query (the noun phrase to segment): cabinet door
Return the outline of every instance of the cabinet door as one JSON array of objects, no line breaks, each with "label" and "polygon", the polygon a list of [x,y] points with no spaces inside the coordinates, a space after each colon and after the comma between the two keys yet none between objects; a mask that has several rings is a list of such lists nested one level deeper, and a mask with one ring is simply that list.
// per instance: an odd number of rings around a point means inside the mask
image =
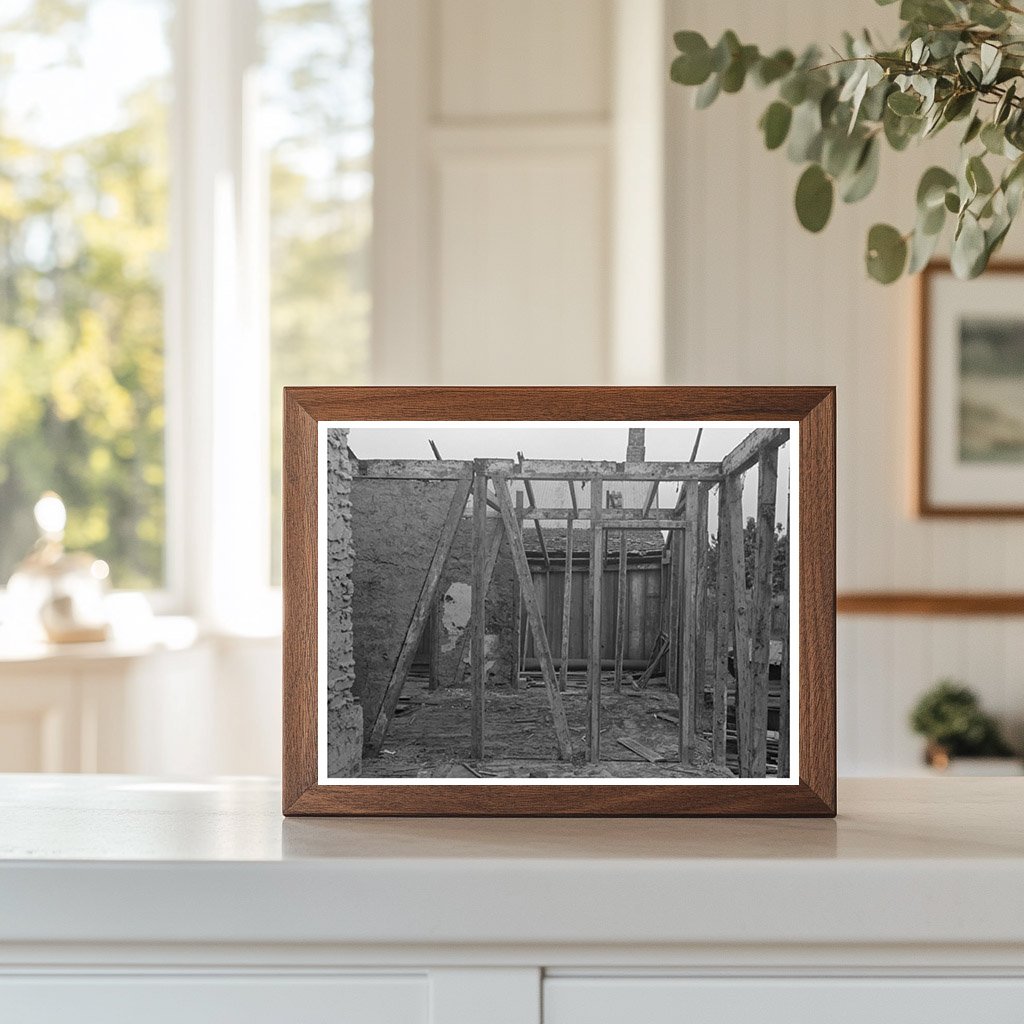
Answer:
[{"label": "cabinet door", "polygon": [[58,1021],[72,1021],[76,1024],[126,1024],[138,1021],[147,1024],[385,1024],[428,1024],[428,983],[426,975],[334,975],[325,977],[293,975],[267,977],[244,975],[222,976],[177,974],[172,976],[42,976],[0,979],[0,1020],[29,1024],[51,1024]]},{"label": "cabinet door", "polygon": [[897,979],[893,978],[861,979],[839,978],[747,979],[658,977],[556,977],[545,979],[543,1024],[621,1024],[630,1020],[647,1024],[718,1024],[730,1020],[748,1020],[763,1024],[866,1024],[964,1024],[968,1021],[983,1021],[987,1024],[1020,1024],[1024,1019],[1024,978]]}]

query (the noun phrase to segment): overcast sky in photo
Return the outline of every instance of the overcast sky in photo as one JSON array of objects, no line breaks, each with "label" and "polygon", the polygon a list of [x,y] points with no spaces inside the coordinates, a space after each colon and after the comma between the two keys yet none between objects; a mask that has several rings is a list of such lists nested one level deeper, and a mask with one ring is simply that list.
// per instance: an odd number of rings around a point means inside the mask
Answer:
[{"label": "overcast sky in photo", "polygon": [[[629,426],[644,426],[647,461],[688,461],[699,429],[697,425],[631,424],[594,426],[584,423],[508,423],[499,421],[452,424],[417,423],[357,426],[350,428],[349,443],[358,459],[433,459],[429,441],[434,440],[443,459],[468,460],[479,458],[516,460],[518,450],[528,459],[600,460],[621,462],[625,460]],[[704,424],[696,461],[719,461],[750,433],[752,426],[723,426]],[[790,444],[785,444],[779,451],[779,482],[776,520],[785,526]],[[757,473],[756,466],[745,475],[744,510],[746,516],[756,515]],[[674,482],[662,483],[658,497],[661,508],[673,508],[680,486]],[[709,533],[717,534],[717,487],[709,497]]]}]

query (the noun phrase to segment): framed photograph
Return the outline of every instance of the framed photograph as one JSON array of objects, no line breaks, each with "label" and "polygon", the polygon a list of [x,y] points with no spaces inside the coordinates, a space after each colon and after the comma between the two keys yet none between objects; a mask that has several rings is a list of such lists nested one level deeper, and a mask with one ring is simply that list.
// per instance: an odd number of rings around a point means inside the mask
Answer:
[{"label": "framed photograph", "polygon": [[1024,516],[1024,263],[991,264],[982,277],[968,281],[957,280],[946,263],[934,263],[921,274],[919,301],[919,391],[917,465],[917,512],[922,516]]},{"label": "framed photograph", "polygon": [[835,394],[832,388],[288,388],[284,405],[284,813],[295,815],[835,815]]}]

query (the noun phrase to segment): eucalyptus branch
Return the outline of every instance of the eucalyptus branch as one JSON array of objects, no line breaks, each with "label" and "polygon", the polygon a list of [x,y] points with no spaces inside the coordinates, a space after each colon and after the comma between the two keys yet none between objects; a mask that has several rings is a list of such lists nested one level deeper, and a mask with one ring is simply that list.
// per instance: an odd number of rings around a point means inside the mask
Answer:
[{"label": "eucalyptus branch", "polygon": [[[890,50],[876,48],[866,33],[858,40],[847,34],[842,48],[831,48],[837,59],[823,62],[816,47],[797,57],[789,49],[766,54],[727,31],[713,47],[699,33],[683,31],[674,36],[679,54],[673,62],[670,76],[680,84],[697,87],[696,106],[706,108],[722,93],[737,92],[750,82],[777,92],[758,122],[768,150],[784,147],[790,160],[804,166],[794,197],[799,222],[810,231],[821,231],[830,219],[837,194],[846,203],[861,201],[874,189],[880,170],[879,152],[884,143],[899,152],[958,121],[964,124],[960,162],[956,168],[930,167],[922,177],[917,191],[915,224],[908,232],[880,223],[869,230],[865,264],[870,275],[884,284],[923,268],[932,257],[948,221],[953,220],[952,266],[961,278],[979,275],[1003,242],[1024,198],[1024,27],[1014,16],[1024,17],[1024,10],[1008,0],[901,0],[899,44]],[[876,0],[885,7],[895,0]]]}]

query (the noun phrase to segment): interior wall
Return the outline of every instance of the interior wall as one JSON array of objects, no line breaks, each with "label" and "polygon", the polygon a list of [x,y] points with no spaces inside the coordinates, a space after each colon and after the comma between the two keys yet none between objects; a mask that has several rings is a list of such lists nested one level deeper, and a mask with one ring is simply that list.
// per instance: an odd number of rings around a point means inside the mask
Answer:
[{"label": "interior wall", "polygon": [[[607,379],[611,327],[610,277],[613,209],[610,172],[612,130],[612,0],[382,0],[374,7],[378,68],[375,97],[375,294],[395,297],[374,305],[374,376],[380,383],[533,384],[601,383]],[[403,89],[402,73],[413,67],[417,78]]]},{"label": "interior wall", "polygon": [[[956,132],[898,155],[885,149],[878,192],[854,207],[838,203],[831,222],[818,237],[805,232],[796,221],[791,198],[800,170],[780,152],[766,152],[755,123],[772,96],[755,88],[720,98],[705,112],[692,109],[692,91],[666,84],[666,301],[668,382],[692,384],[835,384],[838,389],[838,577],[840,590],[1020,591],[1024,523],[1017,521],[919,521],[909,511],[914,283],[908,279],[886,288],[869,281],[863,269],[864,238],[871,224],[882,220],[911,227],[917,179],[928,164],[945,159]],[[901,774],[916,768],[922,746],[906,727],[908,712],[921,692],[943,676],[970,683],[1020,740],[1024,715],[1024,619],[839,618],[839,761],[843,774]],[[778,0],[770,5],[741,0],[667,0],[667,45],[673,29],[694,28],[715,41],[726,27],[766,48],[838,41],[841,30],[872,26],[878,39],[894,38],[895,8],[878,8],[865,0]],[[1024,249],[1019,227],[1009,237],[1004,253],[1019,256]]]}]

